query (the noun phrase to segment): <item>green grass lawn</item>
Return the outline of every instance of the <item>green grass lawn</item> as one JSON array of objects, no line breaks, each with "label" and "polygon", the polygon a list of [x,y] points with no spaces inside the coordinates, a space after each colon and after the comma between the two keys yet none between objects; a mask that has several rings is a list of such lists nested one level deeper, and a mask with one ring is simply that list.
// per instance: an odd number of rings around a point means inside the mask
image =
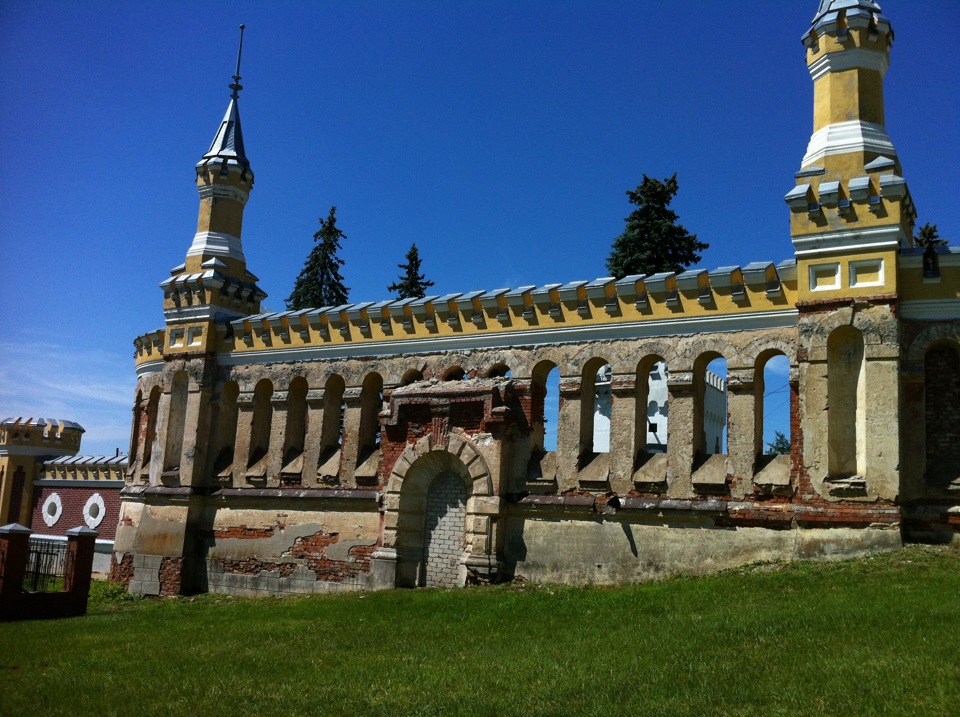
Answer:
[{"label": "green grass lawn", "polygon": [[0,624],[0,714],[7,715],[483,715],[960,715],[960,550],[915,546],[901,552],[845,563],[757,566],[710,576],[615,588],[518,585],[448,591],[418,590],[275,599],[245,599],[216,596],[165,600],[117,599],[105,584],[97,585],[88,617],[65,620]]}]

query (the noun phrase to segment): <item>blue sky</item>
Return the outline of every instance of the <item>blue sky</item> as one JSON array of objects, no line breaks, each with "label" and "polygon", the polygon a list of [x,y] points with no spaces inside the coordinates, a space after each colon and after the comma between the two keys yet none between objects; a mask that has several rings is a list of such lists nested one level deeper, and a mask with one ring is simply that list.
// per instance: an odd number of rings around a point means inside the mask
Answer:
[{"label": "blue sky", "polygon": [[[211,141],[227,103],[240,22],[246,23],[241,104],[245,141],[257,181],[246,212],[243,239],[248,263],[269,295],[266,307],[280,309],[304,261],[319,217],[336,204],[352,301],[383,299],[411,242],[418,242],[425,271],[441,293],[603,277],[605,259],[629,209],[624,193],[643,177],[678,175],[681,189],[674,205],[686,227],[710,244],[703,267],[791,257],[785,194],[790,188],[812,128],[812,91],[800,40],[816,9],[817,0],[622,2],[215,2],[61,3],[8,0],[0,5],[0,185],[5,195],[0,220],[0,297],[6,318],[0,331],[0,415],[62,417],[85,425],[84,453],[126,451],[134,386],[132,338],[162,326],[162,293],[157,286],[182,259],[194,234],[198,205],[192,169]],[[958,0],[884,0],[897,37],[886,83],[887,124],[923,222],[934,222],[953,244],[960,233],[960,83],[955,81],[960,14]]]}]

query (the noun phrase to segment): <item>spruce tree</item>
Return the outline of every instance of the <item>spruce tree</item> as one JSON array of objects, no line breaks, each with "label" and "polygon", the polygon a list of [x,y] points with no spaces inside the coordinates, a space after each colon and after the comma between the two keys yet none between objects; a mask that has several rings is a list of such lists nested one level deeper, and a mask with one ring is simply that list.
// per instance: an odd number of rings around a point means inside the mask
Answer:
[{"label": "spruce tree", "polygon": [[919,228],[914,239],[917,246],[925,249],[936,249],[937,247],[946,246],[948,242],[939,238],[938,225],[927,223]]},{"label": "spruce tree", "polygon": [[701,260],[700,252],[708,248],[708,244],[697,240],[697,236],[678,223],[678,215],[668,207],[679,189],[676,174],[662,181],[650,178],[644,173],[642,183],[632,190],[626,192],[630,202],[637,207],[626,219],[626,229],[614,241],[607,265],[610,274],[620,279],[628,275],[664,272],[678,272]]},{"label": "spruce tree", "polygon": [[292,310],[342,305],[348,302],[348,290],[339,271],[344,262],[338,255],[341,239],[346,239],[346,235],[336,226],[336,207],[332,206],[326,219],[320,219],[320,228],[314,235],[315,242],[295,283],[292,293],[286,301],[287,309]]},{"label": "spruce tree", "polygon": [[416,243],[412,243],[410,249],[405,256],[406,263],[397,265],[404,272],[399,276],[399,281],[387,286],[388,291],[397,293],[399,299],[412,298],[423,298],[426,294],[426,290],[433,286],[434,282],[425,279],[425,275],[420,273],[421,261]]}]

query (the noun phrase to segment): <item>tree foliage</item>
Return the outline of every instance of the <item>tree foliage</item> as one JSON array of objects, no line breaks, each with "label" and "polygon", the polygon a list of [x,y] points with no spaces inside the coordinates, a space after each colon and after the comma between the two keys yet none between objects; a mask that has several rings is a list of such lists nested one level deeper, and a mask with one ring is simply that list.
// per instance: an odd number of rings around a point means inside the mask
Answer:
[{"label": "tree foliage", "polygon": [[775,431],[775,436],[773,442],[767,442],[768,448],[766,454],[779,455],[789,454],[791,449],[790,442],[786,435],[779,431]]},{"label": "tree foliage", "polygon": [[938,225],[927,223],[919,228],[914,239],[917,246],[925,249],[934,249],[938,247],[947,245],[947,241],[939,238]]},{"label": "tree foliage", "polygon": [[701,260],[700,252],[708,248],[708,244],[700,241],[682,225],[678,223],[678,215],[668,207],[679,189],[676,174],[662,181],[650,178],[644,173],[642,182],[634,189],[626,192],[630,203],[637,207],[626,219],[626,229],[614,241],[607,265],[610,274],[619,279],[629,275],[665,272],[678,272]]},{"label": "tree foliage", "polygon": [[348,290],[339,271],[344,262],[338,255],[340,240],[348,238],[336,225],[336,207],[332,206],[326,219],[320,219],[320,228],[313,236],[315,242],[296,281],[292,292],[286,301],[287,309],[292,310],[342,305],[348,302]]},{"label": "tree foliage", "polygon": [[426,290],[433,286],[435,282],[425,279],[425,275],[420,273],[421,261],[416,243],[412,243],[410,248],[405,257],[406,263],[397,265],[402,271],[398,281],[388,286],[387,290],[398,294],[399,299],[414,298],[423,298],[426,294]]}]

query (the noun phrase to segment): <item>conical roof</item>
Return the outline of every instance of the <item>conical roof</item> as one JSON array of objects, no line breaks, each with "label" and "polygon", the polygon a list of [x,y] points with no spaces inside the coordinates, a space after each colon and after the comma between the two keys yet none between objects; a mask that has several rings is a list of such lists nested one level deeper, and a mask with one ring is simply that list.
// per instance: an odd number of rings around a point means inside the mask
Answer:
[{"label": "conical roof", "polygon": [[237,97],[232,97],[219,128],[208,150],[203,156],[200,165],[206,164],[213,160],[221,160],[232,166],[237,166],[249,172],[250,164],[245,153]]}]

